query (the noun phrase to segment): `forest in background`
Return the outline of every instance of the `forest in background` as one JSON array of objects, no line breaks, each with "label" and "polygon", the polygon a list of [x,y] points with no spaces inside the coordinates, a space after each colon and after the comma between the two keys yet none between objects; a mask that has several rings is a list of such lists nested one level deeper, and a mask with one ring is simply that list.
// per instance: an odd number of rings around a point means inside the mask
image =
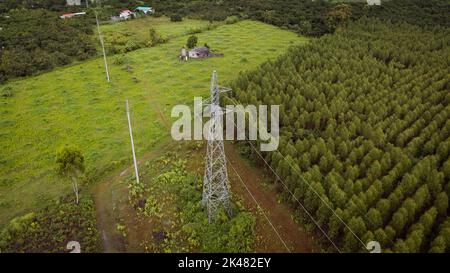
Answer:
[{"label": "forest in background", "polygon": [[96,55],[96,47],[92,37],[93,32],[92,23],[84,18],[74,18],[70,20],[63,20],[58,17],[57,13],[41,9],[31,10],[11,10],[7,16],[0,16],[0,83],[6,79],[19,77],[36,74],[37,72],[51,70],[52,68],[68,64],[76,60],[84,60]]},{"label": "forest in background", "polygon": [[254,19],[278,26],[288,28],[302,35],[315,36],[320,36],[334,31],[336,21],[344,22],[350,19],[358,19],[364,16],[380,18],[397,22],[403,21],[418,25],[435,25],[450,26],[448,15],[450,11],[450,2],[443,0],[432,0],[428,1],[416,0],[401,0],[383,1],[382,6],[368,6],[364,1],[345,3],[339,3],[339,1],[331,1],[319,0],[315,1],[305,0],[234,0],[214,1],[202,0],[198,1],[156,0],[151,2],[158,12],[168,15],[176,13],[185,16],[192,16],[207,20],[223,20],[229,16],[236,15],[244,15]]},{"label": "forest in background", "polygon": [[[194,0],[185,1],[169,0],[141,1],[133,0],[105,0],[100,3],[91,3],[90,9],[95,8],[103,20],[107,20],[112,15],[116,15],[121,8],[131,8],[141,5],[152,5],[156,10],[155,16],[165,15],[170,16],[176,15],[212,21],[222,21],[231,16],[249,18],[292,30],[298,34],[315,37],[333,32],[337,26],[344,24],[350,20],[356,20],[364,16],[375,17],[396,22],[405,22],[422,26],[439,25],[449,27],[448,15],[450,11],[450,2],[443,0],[395,0],[384,2],[382,6],[368,6],[364,3],[350,3],[342,4],[328,1],[290,0],[226,0],[222,1]],[[96,55],[96,41],[88,36],[92,34],[95,21],[92,14],[84,17],[62,20],[58,17],[61,13],[86,10],[85,6],[77,7],[64,6],[65,0],[4,0],[0,4],[0,83],[8,79],[31,75],[79,60],[83,60]]]},{"label": "forest in background", "polygon": [[[450,89],[448,63],[450,36],[447,28],[437,27],[428,30],[407,24],[397,24],[366,18],[340,29],[334,35],[326,35],[306,46],[292,48],[286,55],[262,65],[259,69],[243,74],[233,82],[234,97],[242,104],[280,105],[280,144],[277,152],[267,153],[265,157],[287,185],[295,197],[285,191],[283,197],[303,214],[296,200],[300,200],[332,240],[338,242],[345,252],[361,251],[365,248],[357,238],[365,242],[375,240],[380,242],[383,252],[450,252],[450,219],[448,212],[450,189]],[[232,99],[226,99],[224,104],[237,104]],[[313,222],[304,219],[313,228]],[[343,219],[350,229],[338,219]]]},{"label": "forest in background", "polygon": [[[185,7],[168,8],[159,14],[178,14],[209,20],[220,20],[222,12],[226,16],[234,14],[259,20],[311,36],[323,36],[307,46],[295,48],[276,61],[267,63],[258,70],[244,74],[232,85],[240,102],[282,104],[282,138],[279,152],[265,156],[295,194],[314,215],[323,229],[345,251],[362,251],[362,247],[355,237],[317,197],[317,192],[364,242],[371,240],[381,241],[383,252],[449,252],[450,222],[448,215],[448,198],[450,191],[449,133],[450,129],[448,67],[449,43],[447,11],[449,6],[443,1],[415,1],[392,1],[380,7],[369,8],[362,4],[334,5],[318,1],[327,12],[322,14],[318,11],[310,17],[296,12],[296,6],[281,5],[276,1],[264,1],[275,6],[249,6],[228,12],[217,4],[232,1],[208,2],[218,14],[195,6],[199,2],[187,1],[191,10],[185,14]],[[2,9],[2,4],[15,2],[10,0],[0,2],[0,10],[9,12],[0,16],[0,80],[33,74],[96,55],[94,41],[87,39],[92,33],[93,22],[91,16],[85,19],[61,20],[57,17],[61,11],[69,11],[73,8],[50,6],[16,6],[17,10]],[[77,227],[63,228],[65,219],[54,217],[62,210],[69,215],[78,215],[74,208],[58,204],[40,213],[28,215],[12,223],[0,236],[0,245],[10,250],[23,245],[9,245],[13,236],[20,236],[18,242],[30,245],[29,251],[40,251],[43,244],[52,247],[61,243],[60,238],[85,229]],[[92,203],[86,207],[85,221],[89,221],[88,228],[93,225]],[[98,235],[94,229],[89,235],[93,252],[98,245]],[[299,216],[303,214],[292,196],[284,192],[284,199],[299,209]],[[50,236],[57,233],[57,242],[42,242],[42,233]],[[130,1],[111,1],[110,11]],[[314,230],[313,223],[305,219],[307,226]],[[402,10],[402,4],[417,3]],[[38,3],[48,3],[57,1],[43,0]],[[383,20],[369,19],[363,17],[378,17]],[[247,1],[256,5],[262,1]],[[294,22],[288,18],[302,18]],[[46,229],[46,225],[52,225],[53,229]]]}]

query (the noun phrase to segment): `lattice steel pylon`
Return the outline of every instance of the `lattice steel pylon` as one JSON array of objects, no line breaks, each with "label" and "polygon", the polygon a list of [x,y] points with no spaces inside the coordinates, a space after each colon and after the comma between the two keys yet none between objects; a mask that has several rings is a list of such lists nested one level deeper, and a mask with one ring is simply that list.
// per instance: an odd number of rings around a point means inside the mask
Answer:
[{"label": "lattice steel pylon", "polygon": [[213,220],[218,208],[222,206],[231,217],[232,210],[231,212],[230,202],[229,187],[225,153],[223,139],[223,112],[219,104],[220,100],[220,93],[228,90],[220,88],[218,84],[217,73],[213,71],[211,82],[210,92],[211,96],[210,100],[209,109],[211,117],[209,122],[207,151],[206,152],[205,171],[203,183],[203,188],[202,203],[207,209],[209,223]]}]

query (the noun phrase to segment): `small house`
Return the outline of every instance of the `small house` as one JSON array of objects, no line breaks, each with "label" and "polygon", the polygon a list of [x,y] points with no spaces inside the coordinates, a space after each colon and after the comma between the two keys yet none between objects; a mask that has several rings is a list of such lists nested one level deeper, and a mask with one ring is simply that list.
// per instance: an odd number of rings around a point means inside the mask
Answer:
[{"label": "small house", "polygon": [[205,46],[201,47],[197,47],[192,49],[188,51],[189,58],[202,58],[209,57],[210,55],[210,51],[209,47]]},{"label": "small house", "polygon": [[67,13],[60,16],[61,20],[62,19],[70,18],[78,16],[82,16],[86,14],[86,12],[80,12],[76,13]]},{"label": "small house", "polygon": [[136,8],[135,11],[139,12],[143,12],[145,14],[150,14],[154,13],[154,9],[151,7],[140,6]]},{"label": "small house", "polygon": [[66,0],[67,7],[68,6],[80,6],[81,4],[81,0]]},{"label": "small house", "polygon": [[119,15],[119,16],[122,20],[126,20],[131,18],[134,14],[133,12],[127,9],[126,10],[122,10]]}]

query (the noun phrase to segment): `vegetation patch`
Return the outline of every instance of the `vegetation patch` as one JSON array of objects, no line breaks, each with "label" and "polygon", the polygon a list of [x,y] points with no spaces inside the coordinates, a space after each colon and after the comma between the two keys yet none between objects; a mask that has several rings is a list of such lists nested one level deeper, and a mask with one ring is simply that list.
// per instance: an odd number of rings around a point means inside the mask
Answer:
[{"label": "vegetation patch", "polygon": [[4,253],[12,252],[15,253],[69,252],[73,249],[67,249],[67,244],[72,241],[79,242],[81,252],[101,252],[101,240],[96,225],[94,207],[94,203],[90,198],[86,197],[81,198],[77,206],[73,197],[65,197],[43,209],[33,213],[29,213],[23,216],[15,218],[0,231],[0,251]]},{"label": "vegetation patch", "polygon": [[[102,58],[92,60],[37,76],[8,83],[14,94],[6,98],[0,97],[0,112],[4,122],[0,122],[1,178],[15,182],[8,187],[0,186],[0,199],[9,204],[10,208],[0,207],[0,225],[5,224],[14,217],[46,205],[36,198],[40,192],[50,200],[71,192],[71,183],[61,183],[55,171],[55,153],[59,147],[69,143],[82,149],[86,166],[86,177],[93,182],[117,168],[131,164],[129,153],[129,135],[125,110],[125,99],[129,98],[137,157],[155,149],[155,144],[170,137],[163,117],[170,117],[171,106],[182,103],[191,104],[194,96],[209,96],[210,72],[217,68],[222,84],[235,77],[240,71],[253,68],[264,61],[282,54],[288,47],[287,41],[293,40],[301,44],[308,40],[293,33],[254,21],[244,21],[229,25],[221,25],[217,29],[196,34],[199,44],[207,43],[218,52],[225,54],[223,58],[209,58],[199,62],[180,63],[177,57],[188,36],[174,38],[162,45],[118,55],[120,65],[113,64],[114,57],[108,57],[112,82],[107,84]],[[179,26],[166,20],[154,29],[171,29],[183,32],[193,26],[192,22],[186,19]],[[248,44],[264,49],[273,47],[278,50],[264,54],[248,48]],[[229,42],[221,43],[221,35],[218,31],[229,35]],[[142,32],[149,36],[149,27],[143,27]],[[248,62],[240,63],[241,57],[245,57]],[[242,56],[241,50],[249,50]],[[112,26],[118,27],[121,23]]]},{"label": "vegetation patch", "polygon": [[[306,46],[293,48],[290,52],[274,61],[267,62],[258,69],[241,75],[232,84],[234,98],[242,104],[280,105],[280,143],[277,152],[265,153],[265,158],[283,179],[295,198],[285,190],[284,199],[299,209],[298,199],[311,212],[327,235],[345,251],[366,251],[364,244],[372,240],[380,242],[383,252],[449,252],[450,236],[444,241],[441,234],[448,234],[450,183],[450,105],[448,67],[450,36],[447,28],[426,29],[406,24],[397,24],[366,18],[339,29],[333,35],[325,36]],[[236,104],[235,100],[224,99],[224,104]],[[309,222],[311,228],[318,228]],[[285,188],[279,183],[280,190]]]},{"label": "vegetation patch", "polygon": [[169,153],[145,164],[147,168],[141,176],[141,184],[136,184],[135,180],[130,180],[129,193],[130,204],[137,210],[137,215],[151,221],[153,228],[153,239],[143,243],[144,248],[151,252],[190,252],[194,251],[207,252],[249,252],[255,239],[254,230],[256,218],[237,203],[233,203],[233,214],[230,218],[222,209],[212,223],[208,223],[207,213],[201,203],[202,194],[202,180],[196,173],[188,172],[185,166],[185,160],[181,160],[174,153]]},{"label": "vegetation patch", "polygon": [[96,51],[94,41],[90,36],[93,34],[91,21],[84,19],[63,20],[58,17],[58,13],[40,9],[31,10],[21,9],[12,10],[7,13],[0,13],[0,38],[2,50],[0,52],[0,83],[11,78],[26,76],[49,70],[55,67],[67,64],[77,60],[84,60],[95,55]]}]

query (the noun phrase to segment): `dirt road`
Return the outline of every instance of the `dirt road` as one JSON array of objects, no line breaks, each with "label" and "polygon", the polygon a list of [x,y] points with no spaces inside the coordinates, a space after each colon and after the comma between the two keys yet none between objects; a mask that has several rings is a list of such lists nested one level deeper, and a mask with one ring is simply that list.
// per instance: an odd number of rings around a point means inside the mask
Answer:
[{"label": "dirt road", "polygon": [[[105,252],[143,252],[142,241],[147,240],[152,228],[149,224],[137,219],[135,212],[128,203],[127,186],[122,179],[133,171],[132,165],[99,184],[94,190],[98,225],[102,238]],[[315,244],[310,234],[294,221],[291,216],[292,210],[284,204],[278,203],[277,194],[273,184],[269,183],[270,178],[263,174],[262,169],[252,166],[238,154],[235,146],[227,143],[226,152],[228,159],[244,181],[249,190],[285,242],[291,252],[316,252],[320,250]],[[254,201],[231,168],[228,171],[231,185],[232,195],[240,199],[245,207],[249,209],[257,216],[256,231],[256,241],[254,247],[254,252],[288,252]],[[203,173],[202,166],[204,149],[194,150],[187,150],[183,156],[189,158],[187,167],[191,171]],[[146,155],[140,159],[138,165],[143,166],[145,161],[160,155],[173,148],[175,145],[167,143],[157,150]],[[117,230],[117,224],[126,226],[125,235]]]}]

